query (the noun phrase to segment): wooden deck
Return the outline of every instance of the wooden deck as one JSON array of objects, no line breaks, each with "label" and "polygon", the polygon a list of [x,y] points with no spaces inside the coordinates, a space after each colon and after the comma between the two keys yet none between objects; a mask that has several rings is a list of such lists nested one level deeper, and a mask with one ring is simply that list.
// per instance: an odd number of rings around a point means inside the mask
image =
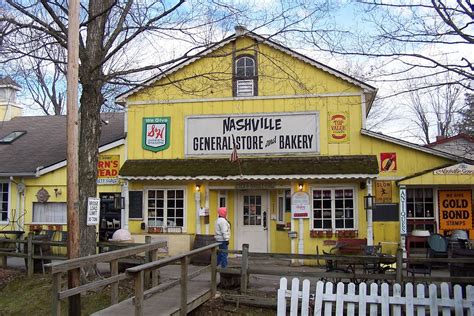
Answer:
[{"label": "wooden deck", "polygon": [[[180,287],[178,283],[177,285],[165,291],[155,294],[144,301],[144,315],[180,315]],[[193,279],[188,281],[188,304],[188,313],[210,299],[211,295],[210,287],[211,283],[208,276],[207,280],[200,278]],[[98,316],[125,316],[134,315],[135,309],[132,298],[131,298],[97,312],[91,315]]]}]

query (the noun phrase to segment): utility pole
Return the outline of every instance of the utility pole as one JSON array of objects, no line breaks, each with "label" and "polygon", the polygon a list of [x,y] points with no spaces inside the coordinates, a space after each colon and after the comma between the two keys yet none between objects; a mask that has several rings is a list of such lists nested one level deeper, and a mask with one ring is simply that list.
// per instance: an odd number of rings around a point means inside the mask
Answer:
[{"label": "utility pole", "polygon": [[[79,8],[80,0],[70,0],[68,16],[69,23],[68,30],[68,52],[67,75],[67,218],[68,240],[68,259],[79,258],[79,200],[78,177],[78,78],[79,56]],[[69,297],[69,315],[80,315],[80,294]],[[71,288],[80,286],[80,269],[69,270],[68,277],[68,286]]]}]

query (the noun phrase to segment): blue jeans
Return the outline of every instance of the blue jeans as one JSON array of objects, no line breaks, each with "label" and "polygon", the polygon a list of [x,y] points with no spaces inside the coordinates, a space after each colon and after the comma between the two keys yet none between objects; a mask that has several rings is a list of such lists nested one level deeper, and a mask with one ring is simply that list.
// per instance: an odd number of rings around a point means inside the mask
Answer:
[{"label": "blue jeans", "polygon": [[[226,252],[218,252],[217,257],[217,266],[221,265],[222,269],[226,267],[228,262],[227,261],[228,253]],[[221,241],[223,242],[219,242],[219,250],[228,250],[228,246],[229,242],[227,241]]]}]

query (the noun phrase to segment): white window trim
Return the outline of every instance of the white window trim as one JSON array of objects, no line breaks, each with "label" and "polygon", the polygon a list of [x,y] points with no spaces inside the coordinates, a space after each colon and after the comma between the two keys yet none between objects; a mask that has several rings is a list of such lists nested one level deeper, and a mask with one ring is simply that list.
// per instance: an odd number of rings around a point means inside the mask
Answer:
[{"label": "white window trim", "polygon": [[220,206],[220,199],[223,198],[225,199],[225,207],[227,208],[229,207],[228,202],[228,191],[226,190],[220,190],[218,191],[217,200],[217,206],[216,208],[217,210]]},{"label": "white window trim", "polygon": [[143,220],[145,224],[146,222],[146,226],[148,229],[148,191],[151,190],[183,190],[184,192],[183,205],[184,211],[183,218],[183,222],[182,233],[186,233],[187,231],[187,211],[188,213],[187,205],[187,201],[188,197],[187,194],[187,190],[185,186],[147,186],[143,188],[144,195],[143,193],[144,204],[143,202],[144,208]]},{"label": "white window trim", "polygon": [[332,190],[341,189],[352,189],[354,193],[353,195],[354,203],[354,228],[335,228],[335,204],[333,198],[331,198],[331,210],[332,232],[335,233],[336,231],[359,230],[358,218],[359,216],[359,192],[356,186],[352,184],[343,184],[339,185],[333,185],[325,186],[321,185],[315,186],[310,186],[310,190],[311,212],[310,221],[311,219],[310,229],[317,231],[324,231],[329,229],[321,228],[315,228],[314,223],[313,192],[314,190],[323,189],[328,189]]},{"label": "white window trim", "polygon": [[[275,221],[279,224],[285,224],[285,212],[286,214],[285,207],[285,191],[288,190],[290,191],[290,196],[291,194],[291,187],[289,186],[287,187],[285,187],[277,188],[277,213],[276,218],[277,216],[277,221]],[[281,219],[279,218],[280,206],[280,198],[283,198],[283,218]],[[280,191],[283,191],[283,193],[280,193]],[[291,207],[291,201],[290,203],[290,209]]]},{"label": "white window trim", "polygon": [[0,215],[0,224],[9,224],[10,222],[10,218],[11,214],[10,209],[11,211],[11,191],[12,187],[11,185],[11,181],[5,180],[0,180],[0,184],[7,183],[8,185],[8,192],[7,211],[7,219],[6,221],[2,221]]},{"label": "white window trim", "polygon": [[437,232],[439,229],[439,220],[438,216],[439,211],[438,200],[438,191],[447,190],[456,190],[454,189],[448,188],[442,189],[431,186],[408,186],[406,187],[407,195],[407,202],[406,202],[408,205],[408,190],[425,189],[432,189],[433,195],[433,216],[431,217],[408,217],[408,208],[407,211],[407,220],[410,219],[428,220],[433,219],[436,221],[436,227],[435,228]]}]

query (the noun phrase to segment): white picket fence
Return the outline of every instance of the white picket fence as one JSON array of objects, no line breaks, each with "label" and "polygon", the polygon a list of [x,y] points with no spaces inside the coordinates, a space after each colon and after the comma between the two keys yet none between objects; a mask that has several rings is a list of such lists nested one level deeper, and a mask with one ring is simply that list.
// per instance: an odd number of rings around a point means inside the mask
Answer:
[{"label": "white picket fence", "polygon": [[467,315],[474,316],[474,286],[468,285],[466,289],[466,298],[463,298],[461,285],[455,285],[453,291],[454,295],[450,298],[449,287],[447,283],[441,283],[441,297],[438,297],[438,287],[434,284],[429,284],[428,296],[425,295],[425,284],[417,284],[415,296],[413,284],[407,283],[402,297],[402,287],[398,284],[393,284],[393,292],[390,296],[388,283],[382,283],[379,295],[379,285],[375,283],[370,284],[370,293],[367,292],[367,285],[363,283],[358,284],[358,295],[354,283],[345,284],[338,283],[334,294],[334,283],[318,281],[314,293],[310,293],[310,281],[305,279],[302,283],[301,291],[299,278],[292,278],[291,290],[287,290],[287,279],[283,277],[280,281],[280,287],[278,291],[278,297],[277,316],[287,315],[287,298],[290,298],[290,316],[298,315],[307,316],[310,312],[310,304],[314,311],[314,315],[333,315],[335,305],[335,315],[355,315],[357,310],[358,315],[404,315],[436,315],[440,313],[444,316],[453,315],[450,313],[454,310],[454,315],[459,316]]}]

